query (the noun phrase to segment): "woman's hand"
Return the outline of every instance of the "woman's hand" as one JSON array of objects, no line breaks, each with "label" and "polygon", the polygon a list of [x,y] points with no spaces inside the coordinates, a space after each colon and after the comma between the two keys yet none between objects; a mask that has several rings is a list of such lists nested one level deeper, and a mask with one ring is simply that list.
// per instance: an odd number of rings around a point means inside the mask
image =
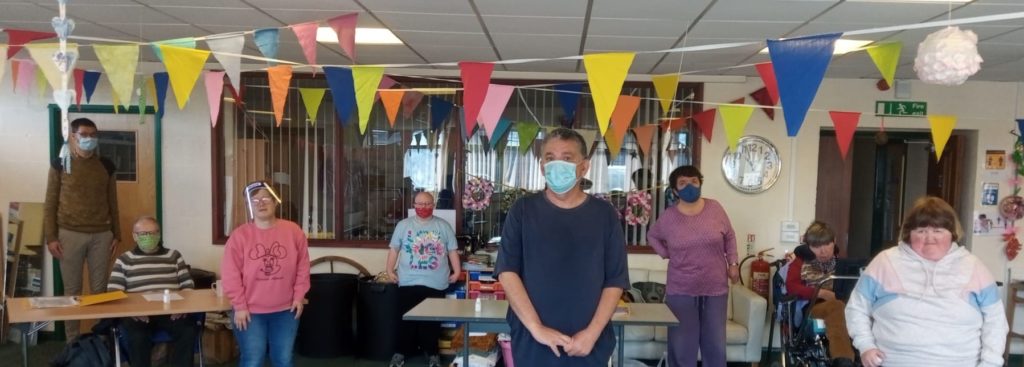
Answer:
[{"label": "woman's hand", "polygon": [[884,361],[885,355],[879,349],[875,348],[861,353],[861,360],[864,367],[880,367]]},{"label": "woman's hand", "polygon": [[450,283],[454,283],[458,282],[460,275],[460,273],[453,273],[449,276],[448,281]]},{"label": "woman's hand", "polygon": [[398,283],[399,279],[397,273],[393,271],[388,271],[387,274],[390,280],[395,283]]},{"label": "woman's hand", "polygon": [[298,320],[299,319],[303,311],[304,306],[303,301],[304,300],[295,300],[297,301],[293,301],[290,311],[294,313],[295,313],[294,319]]},{"label": "woman's hand", "polygon": [[728,269],[728,276],[732,283],[734,284],[738,283],[740,279],[740,275],[739,266],[734,264],[735,265],[730,265]]},{"label": "woman's hand", "polygon": [[234,322],[236,327],[240,330],[244,331],[246,330],[250,320],[250,315],[249,311],[245,310],[235,311],[234,316]]}]

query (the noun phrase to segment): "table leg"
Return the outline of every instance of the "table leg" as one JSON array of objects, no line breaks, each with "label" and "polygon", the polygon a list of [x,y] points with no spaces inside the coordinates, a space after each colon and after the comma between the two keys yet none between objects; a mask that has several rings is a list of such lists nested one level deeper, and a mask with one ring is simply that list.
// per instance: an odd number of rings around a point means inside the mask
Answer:
[{"label": "table leg", "polygon": [[464,331],[463,350],[464,355],[463,358],[463,363],[462,367],[469,367],[469,351],[470,353],[469,336],[471,327],[469,322],[466,322],[464,326],[465,327]]},{"label": "table leg", "polygon": [[620,367],[624,366],[624,325],[615,325],[614,329],[617,339],[617,344],[618,346],[617,351],[618,361],[617,366]]},{"label": "table leg", "polygon": [[31,327],[31,324],[28,328],[21,328],[21,340],[22,366],[24,367],[28,367],[28,354],[27,350],[28,336],[28,331]]}]

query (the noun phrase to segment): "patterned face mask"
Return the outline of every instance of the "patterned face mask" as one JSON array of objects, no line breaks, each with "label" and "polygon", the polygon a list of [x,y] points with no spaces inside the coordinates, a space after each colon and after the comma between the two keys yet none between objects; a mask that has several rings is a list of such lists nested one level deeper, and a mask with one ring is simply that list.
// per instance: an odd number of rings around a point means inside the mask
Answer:
[{"label": "patterned face mask", "polygon": [[138,246],[142,251],[147,253],[152,252],[158,247],[161,239],[161,233],[152,233],[150,234],[134,234],[133,236]]}]

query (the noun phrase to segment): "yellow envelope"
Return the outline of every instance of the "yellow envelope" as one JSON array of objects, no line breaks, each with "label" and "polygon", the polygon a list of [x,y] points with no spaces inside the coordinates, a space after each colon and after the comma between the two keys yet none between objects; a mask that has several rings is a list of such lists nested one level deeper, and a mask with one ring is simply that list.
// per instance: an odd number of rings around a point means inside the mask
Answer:
[{"label": "yellow envelope", "polygon": [[120,299],[127,298],[126,292],[121,291],[114,291],[110,292],[88,295],[84,295],[79,297],[79,306],[84,306],[112,301]]}]

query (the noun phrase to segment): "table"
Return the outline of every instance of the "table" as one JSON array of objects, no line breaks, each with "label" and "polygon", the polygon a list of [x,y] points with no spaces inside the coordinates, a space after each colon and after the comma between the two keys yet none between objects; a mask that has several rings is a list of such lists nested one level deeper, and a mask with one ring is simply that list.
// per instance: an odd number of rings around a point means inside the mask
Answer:
[{"label": "table", "polygon": [[7,303],[10,324],[23,323],[29,326],[21,328],[22,338],[22,366],[28,366],[27,343],[29,335],[36,333],[51,322],[56,321],[147,316],[187,313],[226,311],[231,309],[230,300],[226,297],[218,297],[214,291],[209,289],[191,290],[186,289],[177,292],[185,299],[167,303],[146,301],[140,293],[128,293],[126,298],[99,304],[77,307],[49,308],[31,308],[29,297],[17,298],[7,298]]},{"label": "table", "polygon": [[[508,302],[504,300],[481,300],[481,312],[475,312],[475,306],[476,300],[428,298],[403,315],[403,320],[416,321],[438,321],[461,322],[466,324],[463,343],[463,367],[469,367],[469,332],[509,332],[509,327],[505,318],[508,311]],[[624,351],[623,334],[625,325],[670,326],[678,325],[678,321],[666,305],[659,303],[630,303],[630,314],[615,316],[611,319],[611,324],[618,340],[617,347],[618,365],[622,366],[624,362]]]}]

